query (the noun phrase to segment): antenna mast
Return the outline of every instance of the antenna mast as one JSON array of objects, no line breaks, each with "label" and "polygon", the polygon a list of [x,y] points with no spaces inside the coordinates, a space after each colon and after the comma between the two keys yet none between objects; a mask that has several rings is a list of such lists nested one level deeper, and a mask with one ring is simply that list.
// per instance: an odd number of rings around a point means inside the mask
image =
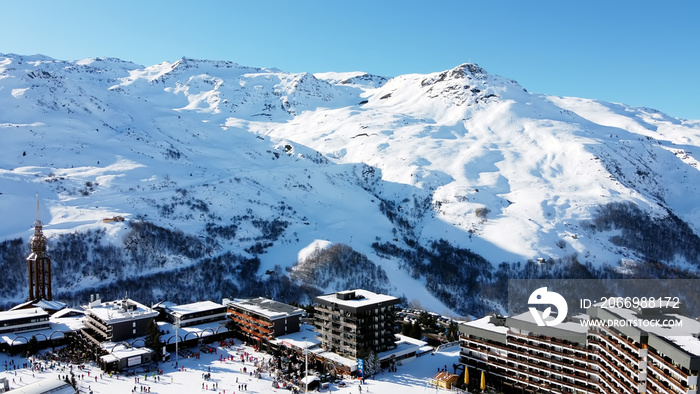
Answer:
[{"label": "antenna mast", "polygon": [[41,225],[40,213],[39,196],[37,192],[36,194],[36,220],[35,224],[37,224]]}]

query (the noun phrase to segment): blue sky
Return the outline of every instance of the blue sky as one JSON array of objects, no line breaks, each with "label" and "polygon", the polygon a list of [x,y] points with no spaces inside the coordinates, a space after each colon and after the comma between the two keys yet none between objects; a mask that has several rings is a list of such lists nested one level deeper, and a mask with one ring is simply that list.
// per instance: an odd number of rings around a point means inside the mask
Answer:
[{"label": "blue sky", "polygon": [[0,52],[29,55],[38,53],[64,60],[75,60],[89,57],[116,57],[143,65],[150,65],[183,57],[202,59],[230,60],[247,66],[274,67],[290,72],[363,71],[386,76],[442,71],[466,62],[477,63],[488,71],[517,81],[529,91],[564,96],[592,98],[654,108],[678,117],[700,119],[700,1],[593,1],[468,1],[464,0],[398,1],[235,1],[93,1],[1,0],[0,5]]}]

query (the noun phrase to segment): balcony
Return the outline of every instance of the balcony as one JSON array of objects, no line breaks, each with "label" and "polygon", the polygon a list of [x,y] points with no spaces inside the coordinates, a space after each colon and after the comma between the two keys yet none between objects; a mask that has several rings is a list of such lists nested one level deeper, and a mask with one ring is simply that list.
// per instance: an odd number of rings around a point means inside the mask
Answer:
[{"label": "balcony", "polygon": [[232,315],[231,319],[239,324],[238,328],[242,331],[251,335],[255,337],[259,338],[274,339],[273,331],[256,325],[248,321],[244,321]]},{"label": "balcony", "polygon": [[257,338],[261,338],[272,339],[272,335],[266,335],[251,329],[247,327],[240,326],[239,329]]},{"label": "balcony", "polygon": [[654,372],[655,377],[657,377],[657,380],[663,380],[675,390],[680,393],[686,393],[687,389],[681,382],[675,379],[670,375],[661,370],[656,366],[652,363],[648,364],[649,369]]},{"label": "balcony", "polygon": [[[596,373],[602,380],[608,382],[611,386],[613,382],[618,385],[616,391],[623,387],[631,386],[630,387],[636,386],[637,382],[635,382],[626,374],[610,361],[606,359],[604,355],[600,354],[596,354],[601,360],[596,362],[600,368]],[[630,384],[625,384],[621,381],[620,376],[624,376],[629,383]],[[606,378],[611,378],[615,381],[611,382]]]},{"label": "balcony", "polygon": [[552,362],[584,369],[587,368],[588,359],[577,356],[561,353],[557,351],[544,349],[539,347],[534,347],[525,343],[521,343],[520,341],[511,341],[508,348],[517,351],[521,353],[530,355]]},{"label": "balcony", "polygon": [[240,319],[244,320],[248,320],[257,323],[257,325],[264,327],[273,327],[273,323],[269,321],[264,321],[245,314],[231,310],[228,311],[231,312],[231,317],[236,316]]},{"label": "balcony", "polygon": [[79,333],[91,343],[97,347],[101,346],[101,342],[102,342],[108,339],[106,338],[93,331],[89,328],[86,329],[81,329],[80,328]]},{"label": "balcony", "polygon": [[[622,374],[628,376],[637,376],[638,372],[629,367],[628,363],[625,362],[621,359],[614,353],[610,352],[610,350],[602,342],[594,340],[590,340],[588,343],[599,348],[601,350],[597,353],[604,357],[610,364],[614,364],[616,368],[619,365],[621,365],[629,371]],[[635,365],[638,361],[637,362],[631,365]],[[616,360],[617,364],[614,363]]]},{"label": "balcony", "polygon": [[[546,376],[522,365],[517,368],[515,373],[511,363],[504,363],[496,357],[489,357],[489,364],[482,364],[479,368],[479,361],[476,368],[489,370],[489,374],[498,376],[504,381],[511,381],[515,384],[521,384],[526,386],[535,388],[539,392],[564,391],[564,388],[573,391],[588,391],[598,389],[608,394],[611,393],[602,387],[598,387],[595,382],[588,379],[579,379],[580,383],[573,378],[564,378],[555,380],[550,376]],[[527,377],[527,380],[519,376],[519,375]]]},{"label": "balcony", "polygon": [[111,332],[113,328],[100,320],[95,318],[92,318],[92,316],[88,316],[88,318],[84,320],[89,324],[93,326],[97,330],[104,332]]},{"label": "balcony", "polygon": [[[548,339],[529,337],[514,333],[509,331],[507,339],[509,343],[516,342],[533,349],[539,349],[548,353],[556,354],[571,359],[577,359],[585,362],[586,358],[586,349],[569,344],[565,344],[555,338],[543,337]],[[561,351],[555,350],[555,349],[560,347]]]},{"label": "balcony", "polygon": [[[567,363],[559,362],[551,358],[543,357],[539,346],[541,341],[534,341],[528,344],[521,340],[511,342],[508,348],[491,343],[486,343],[471,339],[465,339],[463,349],[474,349],[488,356],[488,360],[494,361],[496,356],[504,357],[493,353],[492,348],[501,349],[507,352],[508,361],[504,365],[511,369],[515,369],[524,373],[536,371],[539,377],[559,382],[567,379],[573,382],[579,381],[587,385],[593,384],[605,391],[618,392],[624,392],[624,388],[630,386],[622,382],[622,376],[631,383],[633,388],[639,385],[622,372],[618,367],[606,359],[600,360],[607,366],[600,368],[599,362],[579,358],[578,366]],[[588,376],[597,376],[602,380],[599,382],[593,381]],[[463,358],[475,357],[462,351],[461,354]],[[577,358],[563,353],[562,357]],[[600,370],[596,371],[592,365],[598,366]],[[535,350],[539,355],[531,354]],[[560,353],[549,350],[549,353]],[[578,352],[585,353],[585,349]],[[587,366],[582,369],[581,365]]]},{"label": "balcony", "polygon": [[672,372],[677,374],[677,376],[683,380],[687,381],[688,375],[681,370],[670,363],[661,357],[654,353],[649,352],[648,357],[656,363],[668,369]]},{"label": "balcony", "polygon": [[611,348],[618,351],[633,365],[639,363],[639,358],[635,358],[630,355],[626,350],[621,347],[614,341],[611,338],[591,330],[590,334],[599,338],[598,342],[603,342],[607,348]]},{"label": "balcony", "polygon": [[[512,350],[501,347],[492,343],[486,344],[471,340],[466,340],[468,348],[475,348],[479,350],[475,353],[467,353],[461,350],[462,362],[467,364],[464,360],[473,360],[479,362],[486,359],[490,365],[500,366],[508,370],[515,371],[529,376],[533,379],[541,379],[559,383],[584,389],[594,383],[587,375],[593,371],[587,371],[575,373],[570,373],[552,368],[549,362],[542,358],[537,361],[533,361],[533,356],[529,356]],[[506,351],[502,353],[494,350],[494,348],[499,348]]]},{"label": "balcony", "polygon": [[94,332],[102,337],[106,340],[111,339],[113,334],[111,326],[105,330],[103,325],[95,324],[95,322],[91,320],[86,320],[85,322],[87,327],[89,328]]},{"label": "balcony", "polygon": [[647,378],[647,382],[652,384],[652,391],[657,392],[664,393],[668,393],[669,391],[667,387],[668,386],[663,385],[656,379],[650,375]]}]

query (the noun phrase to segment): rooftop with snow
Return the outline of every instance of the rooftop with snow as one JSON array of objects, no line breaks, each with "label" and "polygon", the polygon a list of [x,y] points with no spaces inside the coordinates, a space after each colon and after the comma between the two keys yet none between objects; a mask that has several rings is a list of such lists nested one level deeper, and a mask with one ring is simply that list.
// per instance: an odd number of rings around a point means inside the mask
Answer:
[{"label": "rooftop with snow", "polygon": [[105,302],[98,299],[84,307],[87,314],[95,316],[106,323],[109,324],[136,319],[148,318],[157,316],[158,312],[138,302],[131,299],[123,299]]},{"label": "rooftop with snow", "polygon": [[363,289],[356,289],[354,290],[341,291],[334,293],[316,297],[315,301],[322,305],[332,306],[336,305],[341,306],[345,309],[354,310],[358,310],[373,306],[376,307],[386,306],[398,304],[401,301],[397,298],[389,295],[379,294]]},{"label": "rooftop with snow", "polygon": [[300,315],[304,313],[303,309],[296,307],[277,301],[262,297],[256,297],[258,298],[244,299],[235,299],[229,303],[241,308],[269,318],[273,320],[284,317]]},{"label": "rooftop with snow", "polygon": [[201,301],[188,304],[180,305],[174,305],[167,307],[171,314],[175,316],[181,317],[181,316],[199,312],[203,312],[208,311],[224,308],[222,304],[207,300],[208,301]]}]

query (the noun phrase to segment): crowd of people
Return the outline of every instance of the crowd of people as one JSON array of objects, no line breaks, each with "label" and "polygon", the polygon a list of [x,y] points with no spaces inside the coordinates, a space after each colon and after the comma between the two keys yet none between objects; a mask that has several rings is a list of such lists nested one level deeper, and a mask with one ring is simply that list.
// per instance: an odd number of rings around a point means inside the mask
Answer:
[{"label": "crowd of people", "polygon": [[[14,359],[4,360],[5,371],[12,371],[20,368],[41,374],[55,373],[56,378],[87,389],[88,393],[92,392],[90,384],[107,383],[112,379],[118,380],[135,379],[132,392],[150,392],[152,384],[161,383],[161,377],[170,362],[173,371],[185,371],[184,365],[178,365],[176,359],[199,358],[204,355],[215,355],[220,363],[229,363],[228,371],[232,365],[238,373],[233,387],[236,393],[248,391],[248,383],[262,379],[269,381],[273,387],[288,389],[293,392],[304,391],[302,379],[305,375],[305,365],[303,356],[293,349],[284,348],[271,354],[262,354],[253,348],[244,346],[238,340],[228,339],[209,345],[201,345],[197,348],[181,349],[176,358],[171,355],[171,359],[161,364],[157,362],[153,365],[143,365],[118,372],[102,371],[94,362],[97,357],[93,345],[77,335],[65,345],[49,350],[44,350],[22,359],[22,363],[16,363]],[[212,377],[211,367],[202,373],[202,389],[215,391],[219,389],[220,376]],[[309,359],[309,370],[315,369],[322,373],[324,366]],[[172,375],[164,379],[164,383],[172,382]],[[239,377],[244,377],[245,381],[239,381]],[[148,371],[154,371],[150,377]],[[219,391],[224,394],[225,390]]]}]

